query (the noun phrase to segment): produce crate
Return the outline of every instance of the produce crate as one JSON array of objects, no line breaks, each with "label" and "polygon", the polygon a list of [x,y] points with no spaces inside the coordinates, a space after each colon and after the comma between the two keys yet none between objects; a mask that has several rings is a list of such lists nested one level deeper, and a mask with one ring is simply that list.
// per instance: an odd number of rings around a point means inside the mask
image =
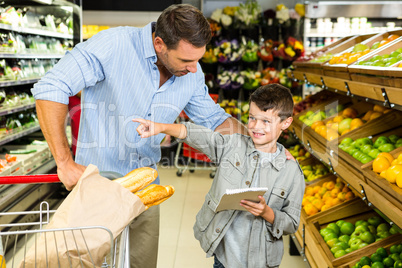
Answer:
[{"label": "produce crate", "polygon": [[[362,166],[362,170],[364,175],[367,179],[367,184],[401,210],[402,210],[402,189],[395,184],[391,183],[384,178],[382,178],[378,175],[372,169],[372,161]],[[390,152],[395,158],[402,153],[402,147],[400,147]]]},{"label": "produce crate", "polygon": [[[323,164],[318,160],[314,157],[312,156],[304,160],[299,162],[299,165],[302,166],[311,165],[313,166],[319,164]],[[324,179],[333,177],[333,174],[328,171],[328,173],[311,181],[305,181],[306,185],[310,185],[315,183]],[[327,165],[326,168],[328,169]]]},{"label": "produce crate", "polygon": [[[350,46],[350,41],[351,41],[358,38],[358,36],[347,36],[329,45],[314,53],[314,54],[319,55],[329,54],[327,53],[333,54],[333,55],[345,50],[346,49]],[[298,72],[301,72],[306,74],[312,74],[323,75],[324,73],[322,67],[326,62],[319,63],[313,62],[312,63],[310,59],[309,61],[297,61],[293,62],[293,65]]]},{"label": "produce crate", "polygon": [[[294,110],[296,114],[295,116],[304,112],[306,112],[316,106],[325,103],[330,102],[335,99],[340,97],[339,96],[339,95],[331,91],[326,90],[322,90],[318,92],[317,93],[306,96],[306,98],[294,105]],[[299,106],[303,104],[303,105],[304,106],[300,107]]]},{"label": "produce crate", "polygon": [[5,145],[4,148],[10,151],[13,150],[35,150],[37,151],[31,153],[25,154],[13,154],[18,157],[16,158],[22,163],[22,167],[21,169],[23,174],[25,174],[29,172],[37,167],[46,161],[51,157],[50,148],[46,145]]},{"label": "produce crate", "polygon": [[[5,170],[4,169],[1,175],[13,175],[20,169],[22,169],[22,163],[17,157],[17,160],[13,162],[9,163]],[[0,158],[3,159],[5,159],[5,154],[0,154]]]},{"label": "produce crate", "polygon": [[402,235],[398,234],[392,235],[379,241],[372,243],[365,247],[356,250],[337,258],[334,257],[329,247],[321,236],[319,232],[321,229],[326,227],[329,223],[338,221],[342,219],[349,222],[354,223],[359,220],[366,220],[371,217],[379,215],[373,211],[367,211],[368,206],[364,206],[357,210],[354,208],[346,207],[342,215],[334,213],[322,216],[312,220],[309,224],[312,232],[317,242],[324,252],[324,256],[327,261],[328,267],[343,267],[347,264],[356,260],[358,260],[369,252],[375,251],[378,247],[382,247],[387,246],[401,240],[402,239]]},{"label": "produce crate", "polygon": [[382,55],[389,54],[397,49],[402,48],[402,37],[401,37],[376,50],[375,49],[375,53],[370,53],[361,58],[355,63],[349,66],[348,69],[352,81],[355,81],[367,83],[387,86],[392,87],[402,87],[402,68],[397,67],[402,61],[402,60],[394,64],[389,67],[367,66],[359,65],[360,62],[368,60],[377,55]]},{"label": "produce crate", "polygon": [[[350,80],[350,76],[347,69],[348,65],[346,64],[336,64],[330,65],[328,62],[323,65],[324,73],[324,75],[343,79]],[[373,40],[377,40],[375,34],[371,33],[373,34],[358,35],[357,37],[347,41],[348,45],[345,49],[336,55],[340,55],[346,52],[350,52],[353,50],[353,46],[359,43],[365,44],[369,46],[369,47],[377,41]]]},{"label": "produce crate", "polygon": [[[350,200],[347,200],[340,204],[334,206],[324,211],[321,211],[314,215],[308,216],[303,208],[302,207],[301,214],[301,223],[306,224],[314,219],[323,215],[334,213],[337,214],[341,214],[345,207],[349,207],[349,208],[353,207],[357,210],[360,210],[361,207],[365,206],[365,204],[359,197],[358,199],[358,194],[355,190],[351,188],[351,190],[354,194],[354,198]],[[316,181],[314,183],[307,185],[310,187],[318,186],[322,186],[325,182],[333,181],[335,182],[337,177],[335,175],[331,174],[330,175],[326,177]],[[347,183],[344,182],[345,186]]]}]

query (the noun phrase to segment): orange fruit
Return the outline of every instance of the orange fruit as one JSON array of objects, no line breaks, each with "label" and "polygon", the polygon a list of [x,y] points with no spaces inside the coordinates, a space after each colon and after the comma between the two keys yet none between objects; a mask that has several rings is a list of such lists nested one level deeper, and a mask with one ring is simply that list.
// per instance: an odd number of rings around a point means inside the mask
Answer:
[{"label": "orange fruit", "polygon": [[310,216],[314,215],[314,214],[318,213],[318,209],[313,205],[311,204],[309,204],[305,206],[304,209],[307,215]]},{"label": "orange fruit", "polygon": [[344,192],[340,192],[337,196],[338,199],[342,201],[346,201],[345,200],[346,193]]},{"label": "orange fruit", "polygon": [[328,129],[327,132],[326,139],[329,141],[331,141],[338,138],[339,136],[338,132],[336,130],[332,129]]},{"label": "orange fruit", "polygon": [[386,108],[383,106],[375,104],[373,107],[373,111],[376,112],[383,112],[388,108]]},{"label": "orange fruit", "polygon": [[381,116],[382,115],[384,114],[380,112],[373,112],[370,117],[369,121],[377,118]]},{"label": "orange fruit", "polygon": [[386,171],[388,170],[385,170],[383,171],[379,174],[381,178],[386,178]]},{"label": "orange fruit", "polygon": [[322,121],[318,121],[314,122],[311,126],[311,128],[314,130],[317,128],[315,127],[322,126],[324,125],[324,122]]},{"label": "orange fruit", "polygon": [[347,118],[354,118],[356,117],[358,113],[354,108],[350,107],[349,107],[345,109],[344,109],[342,113],[343,116]]},{"label": "orange fruit", "polygon": [[321,188],[318,193],[321,197],[326,193],[328,189],[325,187],[321,187]]},{"label": "orange fruit", "polygon": [[332,192],[328,191],[323,195],[322,199],[324,202],[329,198],[331,198],[331,193]]},{"label": "orange fruit", "polygon": [[379,47],[383,46],[390,42],[391,41],[386,40],[382,40],[381,42],[380,40],[380,44]]},{"label": "orange fruit", "polygon": [[354,129],[363,125],[364,125],[364,121],[363,123],[362,119],[358,118],[354,118],[351,122],[350,126],[352,130],[353,129]]},{"label": "orange fruit", "polygon": [[348,129],[344,130],[341,134],[341,136],[346,134],[347,133],[351,131],[351,129]]},{"label": "orange fruit", "polygon": [[382,156],[379,156],[375,159],[374,160],[372,166],[374,172],[379,173],[380,173],[385,170],[386,170],[390,167],[390,163],[388,159],[386,157]]},{"label": "orange fruit", "polygon": [[396,185],[400,188],[402,188],[402,172],[400,173],[396,176]]},{"label": "orange fruit", "polygon": [[326,187],[329,191],[333,190],[335,186],[335,182],[333,181],[329,181],[326,186]]},{"label": "orange fruit", "polygon": [[345,198],[345,200],[350,200],[354,198],[355,197],[353,192],[349,191],[351,192],[346,193]]},{"label": "orange fruit", "polygon": [[387,39],[388,41],[392,41],[400,37],[400,36],[394,34],[390,34],[392,35],[389,35]]},{"label": "orange fruit", "polygon": [[331,207],[332,205],[333,199],[335,198],[331,197],[328,197],[325,201],[325,205]]},{"label": "orange fruit", "polygon": [[330,208],[329,206],[325,205],[324,204],[321,208],[321,211],[324,211]]},{"label": "orange fruit", "polygon": [[344,118],[345,120],[345,117],[341,115],[338,115],[334,117],[333,121],[334,123],[338,123],[342,121]]},{"label": "orange fruit", "polygon": [[331,190],[331,197],[336,198],[339,193],[341,192],[340,189],[336,188],[335,188]]},{"label": "orange fruit", "polygon": [[315,129],[315,133],[316,131],[320,136],[321,134],[321,133],[325,132],[327,128],[325,125],[319,125],[321,126],[317,126]]},{"label": "orange fruit", "polygon": [[321,188],[321,186],[317,185],[313,187],[314,194],[318,193]]},{"label": "orange fruit", "polygon": [[338,198],[334,198],[332,201],[331,205],[333,206],[341,204],[343,202]]},{"label": "orange fruit", "polygon": [[307,205],[307,204],[311,204],[311,202],[310,202],[305,198],[303,198],[302,203],[302,205],[303,207]]},{"label": "orange fruit", "polygon": [[350,191],[351,191],[348,186],[345,185],[342,189],[342,192],[346,193]]},{"label": "orange fruit", "polygon": [[306,195],[311,196],[314,194],[314,191],[312,187],[311,186],[307,186],[309,187],[306,187],[305,192]]},{"label": "orange fruit", "polygon": [[394,157],[389,153],[385,152],[382,152],[378,154],[377,157],[382,156],[387,158],[390,163],[392,163],[394,161]]},{"label": "orange fruit", "polygon": [[344,186],[344,183],[342,182],[336,182],[335,187],[335,188],[340,190],[341,191]]},{"label": "orange fruit", "polygon": [[388,109],[384,110],[383,114],[386,114],[392,111],[392,109]]},{"label": "orange fruit", "polygon": [[321,210],[322,206],[324,205],[324,201],[320,199],[317,199],[313,201],[312,204],[314,206],[319,210]]},{"label": "orange fruit", "polygon": [[396,181],[396,176],[400,173],[402,172],[402,165],[394,165],[387,169],[386,174],[385,172],[386,178],[390,183],[395,183]]},{"label": "orange fruit", "polygon": [[371,120],[370,119],[371,114],[372,116],[373,110],[370,110],[366,112],[366,113],[362,118],[362,120],[367,121]]}]

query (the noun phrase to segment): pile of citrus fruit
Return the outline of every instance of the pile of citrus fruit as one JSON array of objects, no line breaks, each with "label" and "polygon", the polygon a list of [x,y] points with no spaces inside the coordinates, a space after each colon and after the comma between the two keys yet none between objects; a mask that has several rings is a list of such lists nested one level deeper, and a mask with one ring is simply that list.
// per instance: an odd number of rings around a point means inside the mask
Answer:
[{"label": "pile of citrus fruit", "polygon": [[302,206],[307,215],[311,216],[321,211],[324,211],[334,206],[342,203],[355,197],[354,193],[338,178],[327,182],[325,182],[321,185],[311,186],[306,187],[304,196],[303,197]]},{"label": "pile of citrus fruit", "polygon": [[389,153],[382,153],[377,156],[374,160],[372,166],[374,172],[379,173],[380,177],[384,178],[391,183],[395,184],[400,188],[402,188],[402,153],[396,158],[395,158]]}]

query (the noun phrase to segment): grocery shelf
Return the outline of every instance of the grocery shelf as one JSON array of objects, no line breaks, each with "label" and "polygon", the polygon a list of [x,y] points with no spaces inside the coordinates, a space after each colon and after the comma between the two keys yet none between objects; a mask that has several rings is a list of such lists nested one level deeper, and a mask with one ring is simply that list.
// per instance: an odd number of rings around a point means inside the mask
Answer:
[{"label": "grocery shelf", "polygon": [[39,81],[41,79],[39,78],[31,78],[29,79],[18,80],[8,81],[0,81],[0,87],[18,86],[19,85],[33,84]]},{"label": "grocery shelf", "polygon": [[27,129],[21,131],[14,134],[8,135],[0,140],[0,145],[3,145],[7,143],[22,137],[29,134],[40,130],[40,126],[38,124],[37,126],[31,127]]},{"label": "grocery shelf", "polygon": [[13,31],[21,33],[39,35],[43,36],[59,38],[68,39],[73,39],[73,35],[60,33],[48,30],[40,29],[27,28],[16,26],[5,24],[1,24],[0,22],[0,29]]},{"label": "grocery shelf", "polygon": [[348,34],[342,33],[306,33],[305,36],[305,38],[314,37],[331,37],[340,38],[344,37],[348,35],[353,35],[353,33]]},{"label": "grocery shelf", "polygon": [[8,115],[11,114],[16,113],[22,111],[29,110],[27,109],[35,108],[35,103],[31,103],[31,104],[22,105],[14,107],[4,108],[6,109],[0,109],[0,116]]},{"label": "grocery shelf", "polygon": [[56,167],[56,163],[53,157],[52,157],[44,163],[42,165],[35,169],[27,173],[27,175],[34,175],[43,174],[47,174],[53,169]]},{"label": "grocery shelf", "polygon": [[33,53],[0,53],[0,58],[19,59],[59,59],[63,57],[65,55],[63,54],[52,54],[54,53],[45,54],[37,53],[39,54]]}]

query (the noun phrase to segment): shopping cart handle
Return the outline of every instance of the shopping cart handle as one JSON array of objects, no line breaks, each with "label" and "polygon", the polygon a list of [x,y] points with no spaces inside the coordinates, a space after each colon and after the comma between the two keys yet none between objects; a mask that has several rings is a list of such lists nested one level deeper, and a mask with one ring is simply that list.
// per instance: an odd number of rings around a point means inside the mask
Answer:
[{"label": "shopping cart handle", "polygon": [[9,184],[22,184],[43,183],[53,183],[60,182],[60,181],[57,174],[45,174],[41,175],[29,175],[9,176],[0,176],[0,185]]}]

